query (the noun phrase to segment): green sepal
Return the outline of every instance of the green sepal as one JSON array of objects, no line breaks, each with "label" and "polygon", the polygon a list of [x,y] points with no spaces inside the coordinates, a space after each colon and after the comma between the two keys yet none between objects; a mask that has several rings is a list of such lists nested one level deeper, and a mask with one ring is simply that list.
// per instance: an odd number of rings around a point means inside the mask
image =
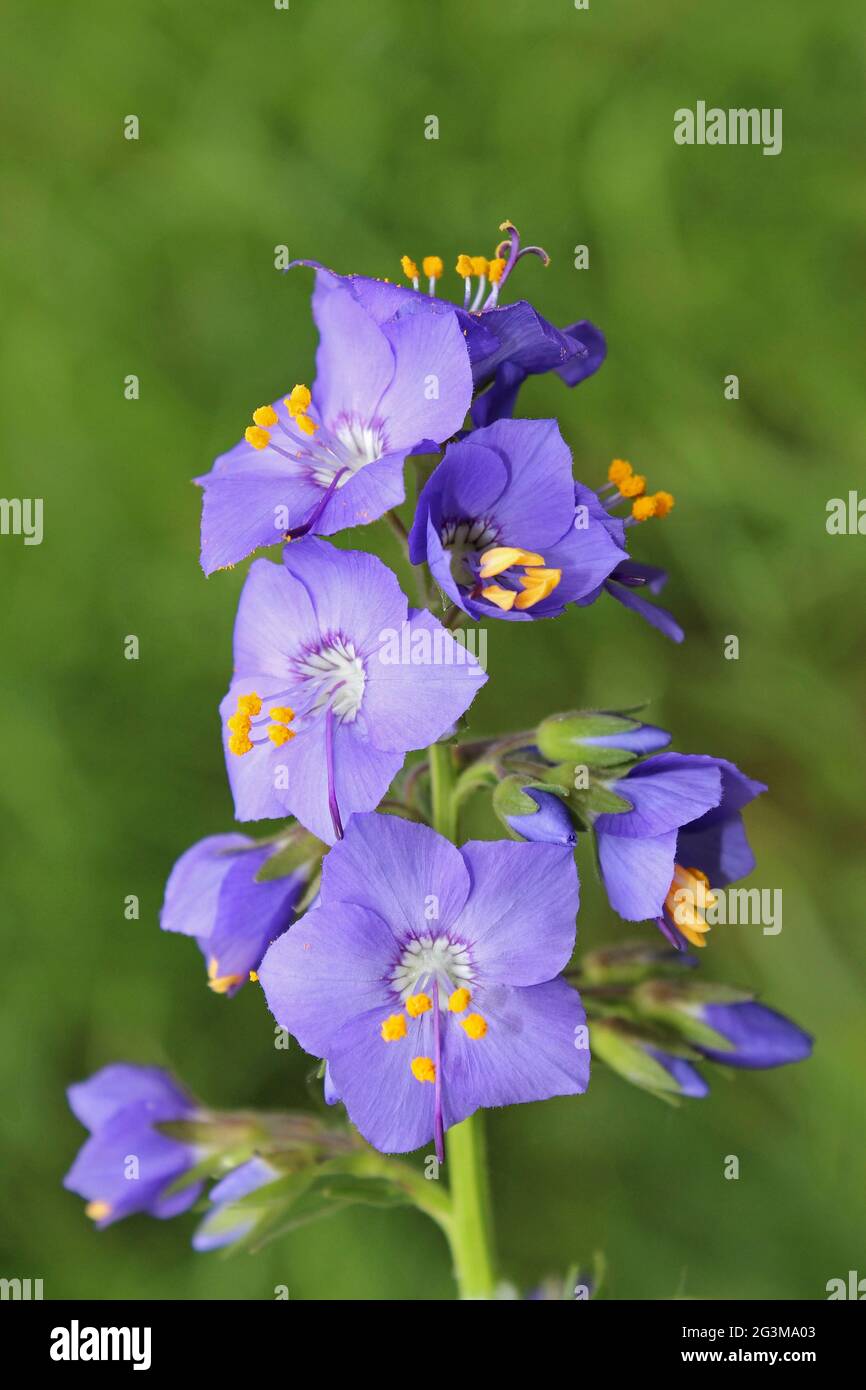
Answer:
[{"label": "green sepal", "polygon": [[634,762],[639,755],[628,749],[601,746],[586,742],[588,739],[628,733],[640,727],[640,722],[620,714],[597,711],[573,711],[549,716],[539,725],[536,734],[536,743],[543,755],[554,763],[568,761],[594,768],[614,767]]}]

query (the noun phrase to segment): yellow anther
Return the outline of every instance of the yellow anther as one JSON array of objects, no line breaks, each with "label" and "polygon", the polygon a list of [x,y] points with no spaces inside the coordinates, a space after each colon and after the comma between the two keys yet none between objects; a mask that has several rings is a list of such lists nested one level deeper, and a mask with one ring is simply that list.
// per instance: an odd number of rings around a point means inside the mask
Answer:
[{"label": "yellow anther", "polygon": [[622,481],[633,473],[632,465],[627,461],[620,459],[614,459],[611,463],[608,470],[608,480],[612,483],[618,485]]},{"label": "yellow anther", "polygon": [[500,546],[489,549],[482,553],[481,560],[480,577],[484,579],[496,576],[514,565],[529,566],[544,566],[544,559],[542,555],[531,552],[515,547]]},{"label": "yellow anther", "polygon": [[488,274],[489,281],[493,284],[498,283],[502,276],[507,262],[504,258],[498,257],[493,259],[489,263]]},{"label": "yellow anther", "polygon": [[101,1200],[95,1200],[87,1203],[85,1207],[85,1215],[90,1219],[94,1221],[99,1221],[104,1219],[111,1214],[112,1208],[108,1202]]},{"label": "yellow anther", "polygon": [[270,405],[257,408],[253,413],[252,418],[256,426],[265,427],[274,427],[278,422],[278,417],[276,412]]},{"label": "yellow anther", "polygon": [[229,740],[228,745],[230,753],[240,756],[252,751],[253,745],[249,738],[244,734],[234,733]]},{"label": "yellow anther", "polygon": [[460,1024],[470,1039],[477,1040],[485,1036],[488,1030],[486,1021],[480,1014],[472,1013],[465,1018],[460,1020]]},{"label": "yellow anther", "polygon": [[420,1082],[435,1082],[436,1074],[435,1064],[431,1058],[422,1056],[414,1058],[411,1063],[411,1070],[416,1080]]},{"label": "yellow anther", "polygon": [[622,497],[627,498],[635,498],[640,496],[645,492],[646,484],[646,476],[632,473],[623,479],[618,483],[618,489]]},{"label": "yellow anther", "polygon": [[703,913],[717,904],[717,896],[709,891],[709,880],[703,872],[695,868],[685,868],[675,863],[674,877],[665,900],[665,908],[679,930],[694,947],[703,948],[707,944],[704,938],[710,928]]},{"label": "yellow anther", "polygon": [[438,279],[442,275],[444,267],[442,259],[438,256],[426,256],[422,262],[422,267],[424,275],[430,278]]},{"label": "yellow anther", "polygon": [[245,439],[254,449],[261,450],[267,447],[270,441],[270,436],[268,431],[256,425],[246,427],[245,434]]},{"label": "yellow anther", "polygon": [[451,1012],[459,1013],[465,1010],[471,999],[471,992],[467,989],[462,987],[455,990],[450,996],[448,1002],[448,1007]]},{"label": "yellow anther", "polygon": [[491,602],[504,611],[510,611],[514,605],[516,597],[515,591],[505,589],[498,585],[490,585],[481,590],[481,596]]},{"label": "yellow anther", "polygon": [[465,278],[470,277],[473,273],[473,265],[472,258],[462,253],[458,256],[455,268],[457,274]]},{"label": "yellow anther", "polygon": [[239,696],[237,700],[237,710],[241,712],[256,716],[261,712],[262,706],[262,700],[255,691],[248,694]]},{"label": "yellow anther", "polygon": [[312,400],[311,392],[307,386],[302,384],[296,384],[289,396],[284,399],[284,403],[291,417],[304,413],[308,410]]},{"label": "yellow anther", "polygon": [[227,726],[233,733],[241,735],[249,733],[251,723],[251,719],[249,715],[242,712],[238,712],[230,716],[227,722]]},{"label": "yellow anther", "polygon": [[399,1040],[406,1036],[407,1030],[406,1020],[403,1014],[392,1014],[381,1023],[380,1032],[383,1041],[390,1042]]},{"label": "yellow anther", "polygon": [[298,414],[295,418],[295,424],[305,435],[312,436],[319,427],[307,414]]},{"label": "yellow anther", "polygon": [[472,273],[478,276],[484,276],[488,275],[489,265],[487,258],[480,256],[471,257]]},{"label": "yellow anther", "polygon": [[259,981],[258,973],[254,970],[249,970],[249,981],[254,983]]},{"label": "yellow anther", "polygon": [[660,518],[666,516],[675,505],[675,499],[673,495],[665,491],[659,491],[652,496],[655,503],[655,516]]},{"label": "yellow anther", "polygon": [[646,520],[657,514],[657,507],[655,498],[652,496],[643,496],[637,498],[632,505],[631,514],[634,519],[641,522]]},{"label": "yellow anther", "polygon": [[283,723],[270,724],[267,730],[267,735],[270,740],[275,746],[279,747],[296,737],[295,732],[286,727]]},{"label": "yellow anther", "polygon": [[562,575],[562,569],[544,568],[536,568],[527,570],[526,575],[520,576],[520,583],[523,589],[516,597],[514,606],[519,610],[525,610],[549,595],[560,583]]},{"label": "yellow anther", "polygon": [[415,995],[410,995],[405,1002],[405,1007],[408,1014],[413,1018],[418,1017],[432,1008],[432,1001],[428,995],[424,993],[420,993]]},{"label": "yellow anther", "polygon": [[416,263],[408,255],[404,255],[401,259],[401,266],[406,277],[411,280],[415,280],[419,278],[419,271]]},{"label": "yellow anther", "polygon": [[290,706],[284,706],[282,707],[274,707],[269,712],[272,719],[278,722],[287,724],[291,722],[296,714]]},{"label": "yellow anther", "polygon": [[208,966],[209,988],[220,995],[226,993],[233,987],[241,983],[243,976],[236,974],[222,976],[218,975],[218,962],[216,957],[212,957]]}]

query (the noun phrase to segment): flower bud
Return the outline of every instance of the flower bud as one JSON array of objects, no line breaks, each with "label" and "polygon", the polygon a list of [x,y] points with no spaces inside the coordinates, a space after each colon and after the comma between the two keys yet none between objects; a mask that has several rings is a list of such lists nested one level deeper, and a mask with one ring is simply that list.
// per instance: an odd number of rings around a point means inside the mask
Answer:
[{"label": "flower bud", "polygon": [[626,1080],[660,1098],[672,1099],[679,1096],[700,1098],[708,1094],[709,1086],[687,1057],[670,1051],[670,1045],[655,1037],[654,1033],[617,1018],[606,1018],[592,1022],[590,1039],[593,1055],[603,1061]]},{"label": "flower bud", "polygon": [[563,801],[553,792],[534,784],[523,785],[520,777],[508,777],[498,784],[493,795],[494,809],[508,827],[525,840],[574,847],[577,842],[577,832],[573,821]]},{"label": "flower bud", "polygon": [[660,728],[643,723],[624,714],[600,711],[575,711],[547,717],[537,728],[536,742],[543,755],[554,763],[573,762],[596,768],[618,766],[664,747],[670,742],[670,735]]}]

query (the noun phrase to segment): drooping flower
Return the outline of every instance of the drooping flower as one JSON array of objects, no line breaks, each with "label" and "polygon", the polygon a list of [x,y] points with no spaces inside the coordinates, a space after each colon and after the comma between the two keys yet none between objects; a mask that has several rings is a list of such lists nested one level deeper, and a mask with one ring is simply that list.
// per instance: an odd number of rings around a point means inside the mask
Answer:
[{"label": "drooping flower", "polygon": [[255,1206],[245,1203],[242,1207],[237,1205],[245,1197],[273,1182],[279,1177],[279,1171],[261,1157],[255,1156],[232,1171],[212,1188],[209,1194],[210,1208],[192,1237],[193,1248],[199,1252],[209,1252],[236,1242],[249,1232],[257,1222],[260,1212]]},{"label": "drooping flower", "polygon": [[601,872],[609,900],[616,911],[627,920],[654,919],[671,942],[682,949],[685,940],[698,947],[706,945],[706,909],[713,905],[712,889],[722,887],[748,874],[755,865],[740,814],[744,806],[767,788],[744,775],[729,761],[706,756],[665,753],[651,756],[608,784],[610,791],[627,802],[632,809],[598,815],[594,823]]},{"label": "drooping flower", "polygon": [[607,518],[596,496],[572,480],[570,452],[553,420],[502,420],[451,446],[422,491],[410,536],[410,557],[415,564],[426,560],[440,586],[469,616],[528,620],[559,615],[567,605],[596,592],[626,555],[609,533]]},{"label": "drooping flower", "polygon": [[306,887],[309,875],[303,870],[264,882],[256,882],[256,875],[280,847],[272,843],[261,845],[243,834],[231,833],[207,837],[187,850],[175,864],[167,883],[160,921],[161,928],[194,937],[206,960],[210,988],[219,994],[234,995],[256,970],[269,944],[292,924],[295,908]]},{"label": "drooping flower", "polygon": [[221,706],[226,756],[237,818],[242,821],[294,815],[311,833],[332,844],[353,812],[375,808],[410,750],[426,747],[447,732],[465,711],[486,678],[477,661],[426,611],[410,611],[393,573],[373,555],[336,549],[325,542],[309,538],[285,548],[282,566],[261,559],[253,563],[241,595],[234,633],[234,676]]},{"label": "drooping flower", "polygon": [[206,573],[232,565],[261,546],[306,533],[326,535],[374,520],[404,500],[403,465],[408,453],[437,447],[461,428],[472,397],[472,377],[466,345],[455,315],[421,311],[387,322],[378,322],[348,289],[337,285],[315,300],[314,308],[320,339],[313,390],[298,384],[289,394],[255,410],[244,439],[216,461],[210,473],[196,480],[204,490],[200,557]]},{"label": "drooping flower", "polygon": [[271,1012],[308,1052],[327,1059],[332,1091],[343,1101],[354,1124],[371,1144],[387,1153],[413,1151],[433,1137],[441,1157],[443,1131],[481,1108],[582,1092],[588,1083],[589,1063],[581,998],[559,975],[573,952],[578,895],[577,874],[571,849],[542,844],[471,842],[459,849],[428,828],[391,816],[356,814],[324,862],[321,902],[270,948],[259,972]]},{"label": "drooping flower", "polygon": [[607,353],[602,331],[585,319],[559,330],[524,299],[504,306],[499,300],[517,262],[530,254],[549,264],[549,256],[541,247],[522,246],[518,231],[509,221],[500,226],[506,236],[491,257],[458,255],[455,270],[464,286],[462,304],[436,297],[444,266],[441,257],[424,257],[421,270],[409,256],[402,257],[402,268],[412,287],[355,274],[341,276],[309,259],[293,263],[314,267],[317,275],[314,310],[334,288],[346,288],[380,325],[429,309],[439,313],[455,317],[469,352],[475,389],[480,392],[471,410],[474,425],[484,426],[513,414],[519,389],[528,376],[553,371],[571,387],[598,371]]},{"label": "drooping flower", "polygon": [[100,1229],[135,1212],[146,1212],[158,1218],[169,1218],[183,1212],[195,1202],[201,1190],[201,1183],[192,1183],[171,1194],[166,1189],[195,1165],[198,1156],[194,1147],[164,1135],[155,1127],[158,1123],[192,1119],[197,1111],[196,1102],[162,1069],[121,1063],[106,1066],[87,1080],[70,1086],[67,1093],[71,1110],[90,1133],[64,1180],[64,1187],[87,1199],[86,1213]]}]

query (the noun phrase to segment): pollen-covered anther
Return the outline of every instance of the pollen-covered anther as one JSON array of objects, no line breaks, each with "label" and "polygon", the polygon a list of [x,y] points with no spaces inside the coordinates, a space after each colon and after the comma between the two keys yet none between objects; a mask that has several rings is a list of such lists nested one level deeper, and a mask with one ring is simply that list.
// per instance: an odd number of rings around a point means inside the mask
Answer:
[{"label": "pollen-covered anther", "polygon": [[631,476],[633,472],[632,466],[628,461],[620,459],[614,459],[611,463],[608,470],[608,481],[618,486],[625,479]]},{"label": "pollen-covered anther", "polygon": [[666,491],[660,491],[653,494],[653,500],[655,504],[655,510],[654,515],[660,518],[666,516],[675,505],[675,499],[673,495]]},{"label": "pollen-covered anther", "polygon": [[229,751],[236,756],[241,756],[253,750],[253,745],[247,735],[235,733],[230,738],[228,742]]},{"label": "pollen-covered anther", "polygon": [[427,994],[422,993],[407,996],[405,1003],[406,1010],[410,1017],[414,1018],[418,1017],[432,1008],[432,1000]]},{"label": "pollen-covered anther", "polygon": [[383,1021],[380,1027],[380,1035],[385,1042],[397,1041],[405,1037],[407,1032],[407,1027],[404,1015],[394,1013]]},{"label": "pollen-covered anther", "polygon": [[633,498],[640,497],[645,492],[647,479],[644,475],[636,474],[632,472],[617,484],[620,495],[625,498]]},{"label": "pollen-covered anther", "polygon": [[87,1203],[85,1207],[85,1215],[90,1219],[94,1221],[99,1221],[105,1219],[111,1214],[112,1208],[110,1203],[102,1200],[94,1200]]},{"label": "pollen-covered anther", "polygon": [[460,1025],[464,1030],[469,1038],[473,1040],[477,1040],[483,1038],[489,1029],[486,1021],[483,1016],[477,1013],[473,1013],[460,1020]]},{"label": "pollen-covered anther", "polygon": [[476,256],[471,258],[472,273],[480,277],[488,275],[490,262],[484,256]]},{"label": "pollen-covered anther", "polygon": [[422,267],[424,275],[431,279],[438,279],[442,275],[444,268],[442,259],[438,256],[427,256],[423,258]]},{"label": "pollen-covered anther", "polygon": [[655,497],[651,496],[640,496],[632,503],[631,514],[636,521],[642,522],[656,515],[657,513]]},{"label": "pollen-covered anther", "polygon": [[453,991],[448,1000],[448,1007],[451,1012],[458,1013],[463,1012],[468,1005],[471,999],[471,992],[467,989],[462,987]]},{"label": "pollen-covered anther", "polygon": [[275,723],[268,726],[267,735],[270,741],[277,747],[283,746],[287,742],[296,737],[296,732],[290,729],[281,723]]},{"label": "pollen-covered anther", "polygon": [[419,277],[419,270],[417,264],[408,255],[404,255],[401,259],[401,265],[404,275],[409,279],[413,281],[417,281]]},{"label": "pollen-covered anther", "polygon": [[469,277],[473,274],[473,261],[471,257],[462,253],[458,256],[455,268],[456,273],[465,279]]},{"label": "pollen-covered anther", "polygon": [[232,733],[240,735],[247,734],[251,726],[251,716],[242,712],[237,712],[227,719],[227,726]]},{"label": "pollen-covered anther", "polygon": [[258,407],[253,413],[252,418],[256,426],[263,427],[272,427],[278,424],[279,417],[274,409],[270,405]]},{"label": "pollen-covered anther", "polygon": [[215,993],[222,994],[226,993],[233,987],[242,982],[243,976],[238,974],[220,975],[217,957],[212,957],[209,962],[208,967],[209,986]]},{"label": "pollen-covered anther", "polygon": [[293,418],[300,414],[306,413],[312,402],[311,392],[305,384],[296,384],[289,395],[283,400],[289,415]]},{"label": "pollen-covered anther", "polygon": [[433,1061],[430,1057],[421,1056],[413,1059],[411,1063],[411,1070],[413,1075],[418,1082],[427,1082],[434,1083],[436,1078],[436,1069]]},{"label": "pollen-covered anther", "polygon": [[261,712],[262,706],[262,700],[255,691],[249,694],[239,696],[237,700],[237,710],[255,717]]},{"label": "pollen-covered anther", "polygon": [[562,570],[557,568],[549,568],[539,567],[528,569],[519,581],[523,590],[516,597],[514,606],[521,611],[531,607],[548,596],[560,583],[562,576]]},{"label": "pollen-covered anther", "polygon": [[717,895],[711,892],[707,875],[697,868],[685,868],[675,863],[674,876],[665,900],[665,909],[682,935],[695,947],[702,948],[706,946],[705,935],[711,929],[703,914],[716,905]]},{"label": "pollen-covered anther", "polygon": [[482,579],[490,578],[500,574],[513,565],[531,566],[544,566],[544,556],[516,547],[499,546],[486,550],[480,557],[481,565],[479,573]]},{"label": "pollen-covered anther", "polygon": [[245,441],[257,450],[261,450],[267,447],[270,442],[270,434],[267,430],[257,425],[253,425],[246,428],[245,433]]},{"label": "pollen-covered anther", "polygon": [[295,425],[304,434],[311,436],[317,431],[318,425],[307,414],[298,414],[295,418]]},{"label": "pollen-covered anther", "polygon": [[489,261],[488,270],[488,278],[491,284],[498,284],[504,272],[507,263],[505,258],[497,257]]},{"label": "pollen-covered anther", "polygon": [[517,595],[515,591],[506,589],[498,585],[489,585],[481,590],[481,596],[504,611],[510,611],[514,606]]}]

